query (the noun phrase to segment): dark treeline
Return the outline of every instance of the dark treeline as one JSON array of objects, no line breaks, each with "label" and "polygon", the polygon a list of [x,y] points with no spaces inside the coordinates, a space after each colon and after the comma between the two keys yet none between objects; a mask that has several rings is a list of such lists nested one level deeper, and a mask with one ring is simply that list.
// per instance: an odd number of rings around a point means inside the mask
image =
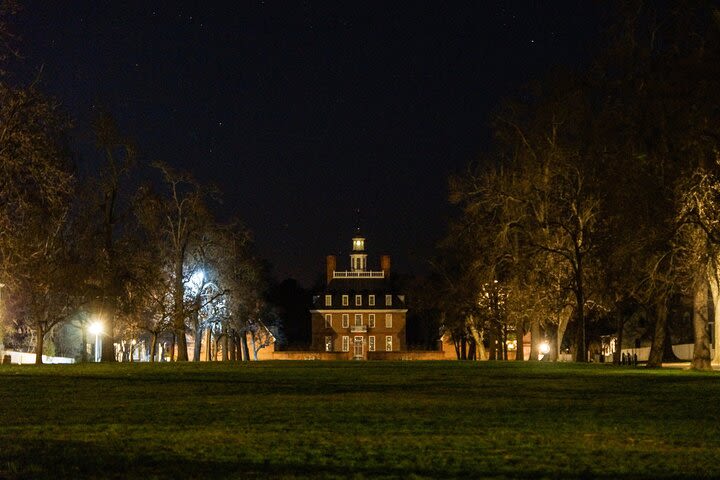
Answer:
[{"label": "dark treeline", "polygon": [[693,314],[684,319],[694,334],[694,369],[710,367],[709,310],[719,307],[720,174],[720,11],[709,2],[618,2],[608,5],[607,41],[591,65],[581,72],[556,72],[526,88],[517,100],[506,102],[493,119],[494,147],[490,154],[450,180],[451,201],[461,209],[441,247],[433,285],[444,293],[438,306],[444,327],[458,344],[471,344],[491,358],[506,358],[506,341],[532,333],[531,358],[537,359],[540,341],[549,341],[551,358],[569,348],[577,361],[584,361],[597,350],[601,332],[616,334],[618,350],[631,323],[642,331],[632,335],[651,341],[650,366],[657,366],[672,354],[668,321],[688,304]]},{"label": "dark treeline", "polygon": [[[41,92],[42,75],[29,85],[13,81],[12,65],[20,60],[18,41],[8,26],[19,5],[8,0],[0,2],[0,207],[0,301],[5,348],[36,352],[36,363],[41,363],[43,353],[87,359],[88,327],[93,321],[102,324],[102,360],[132,360],[134,351],[142,345],[150,359],[200,360],[202,348],[208,358],[249,359],[278,335],[279,317],[263,295],[268,283],[267,269],[254,255],[250,233],[238,219],[219,221],[212,213],[219,192],[164,163],[142,164],[133,141],[122,134],[110,112],[96,111],[92,126],[78,134],[94,138],[95,155],[81,160],[73,151],[72,124],[54,100]],[[186,338],[194,339],[194,351],[190,353]]]}]

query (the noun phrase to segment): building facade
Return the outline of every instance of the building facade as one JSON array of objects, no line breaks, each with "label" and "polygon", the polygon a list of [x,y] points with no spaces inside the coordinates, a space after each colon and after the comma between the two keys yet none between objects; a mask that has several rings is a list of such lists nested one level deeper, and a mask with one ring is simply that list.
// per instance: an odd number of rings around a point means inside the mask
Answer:
[{"label": "building facade", "polygon": [[312,332],[312,350],[326,352],[339,359],[367,359],[381,356],[375,352],[402,352],[406,350],[406,316],[405,297],[392,290],[389,283],[390,257],[386,255],[381,256],[379,271],[369,270],[365,248],[365,238],[357,236],[352,239],[352,248],[349,260],[349,269],[337,270],[337,258],[332,255],[327,257],[326,274],[326,286],[323,292],[315,297],[311,312]]}]

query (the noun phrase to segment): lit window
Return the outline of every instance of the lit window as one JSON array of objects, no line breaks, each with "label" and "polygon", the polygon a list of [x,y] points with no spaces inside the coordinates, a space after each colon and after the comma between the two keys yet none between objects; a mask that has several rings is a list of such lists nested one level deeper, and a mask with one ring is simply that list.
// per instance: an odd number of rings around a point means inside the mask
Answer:
[{"label": "lit window", "polygon": [[361,306],[362,304],[362,295],[355,295],[355,305],[357,306]]},{"label": "lit window", "polygon": [[332,295],[325,295],[325,306],[332,306]]},{"label": "lit window", "polygon": [[342,327],[344,328],[348,328],[349,326],[349,314],[343,314],[342,317]]},{"label": "lit window", "polygon": [[342,339],[342,348],[345,352],[349,351],[349,336],[343,336]]},{"label": "lit window", "polygon": [[369,314],[368,325],[370,328],[374,328],[375,326],[375,314]]},{"label": "lit window", "polygon": [[362,324],[362,314],[355,314],[355,326],[361,326]]},{"label": "lit window", "polygon": [[329,352],[333,350],[333,345],[332,336],[325,336],[325,351],[327,351]]},{"label": "lit window", "polygon": [[349,302],[349,298],[348,295],[342,295],[342,305],[344,306],[348,306]]},{"label": "lit window", "polygon": [[386,306],[392,306],[392,295],[386,295],[385,298],[385,302]]},{"label": "lit window", "polygon": [[375,306],[375,295],[369,295],[369,299],[368,300],[369,306]]},{"label": "lit window", "polygon": [[392,351],[392,336],[386,336],[385,346],[386,351]]},{"label": "lit window", "polygon": [[375,351],[375,337],[373,336],[369,336],[368,339],[369,344],[368,345],[369,351]]},{"label": "lit window", "polygon": [[392,314],[389,313],[385,315],[385,324],[386,328],[392,328]]},{"label": "lit window", "polygon": [[332,326],[332,315],[330,314],[326,314],[325,317],[325,328],[331,328]]}]

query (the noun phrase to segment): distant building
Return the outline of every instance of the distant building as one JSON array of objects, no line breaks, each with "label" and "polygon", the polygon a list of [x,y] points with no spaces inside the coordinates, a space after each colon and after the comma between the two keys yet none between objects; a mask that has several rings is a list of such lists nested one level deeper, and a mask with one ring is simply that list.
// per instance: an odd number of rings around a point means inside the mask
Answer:
[{"label": "distant building", "polygon": [[405,296],[397,293],[390,287],[388,279],[390,272],[390,257],[386,255],[380,256],[380,270],[369,270],[364,238],[358,235],[352,239],[352,249],[349,260],[349,269],[337,270],[337,258],[332,255],[327,257],[326,274],[326,289],[315,297],[311,314],[312,341],[311,350],[318,352],[336,352],[335,358],[359,359],[382,358],[379,352],[402,352],[406,350],[406,315]]}]

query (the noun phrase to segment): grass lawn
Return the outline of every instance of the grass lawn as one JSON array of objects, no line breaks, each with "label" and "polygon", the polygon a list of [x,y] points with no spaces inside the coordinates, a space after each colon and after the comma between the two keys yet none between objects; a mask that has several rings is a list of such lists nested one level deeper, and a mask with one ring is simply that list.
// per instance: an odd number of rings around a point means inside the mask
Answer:
[{"label": "grass lawn", "polygon": [[368,478],[679,478],[720,477],[720,375],[673,370],[653,370],[592,365],[434,362],[262,362],[246,364],[146,364],[0,367],[0,478]]}]

